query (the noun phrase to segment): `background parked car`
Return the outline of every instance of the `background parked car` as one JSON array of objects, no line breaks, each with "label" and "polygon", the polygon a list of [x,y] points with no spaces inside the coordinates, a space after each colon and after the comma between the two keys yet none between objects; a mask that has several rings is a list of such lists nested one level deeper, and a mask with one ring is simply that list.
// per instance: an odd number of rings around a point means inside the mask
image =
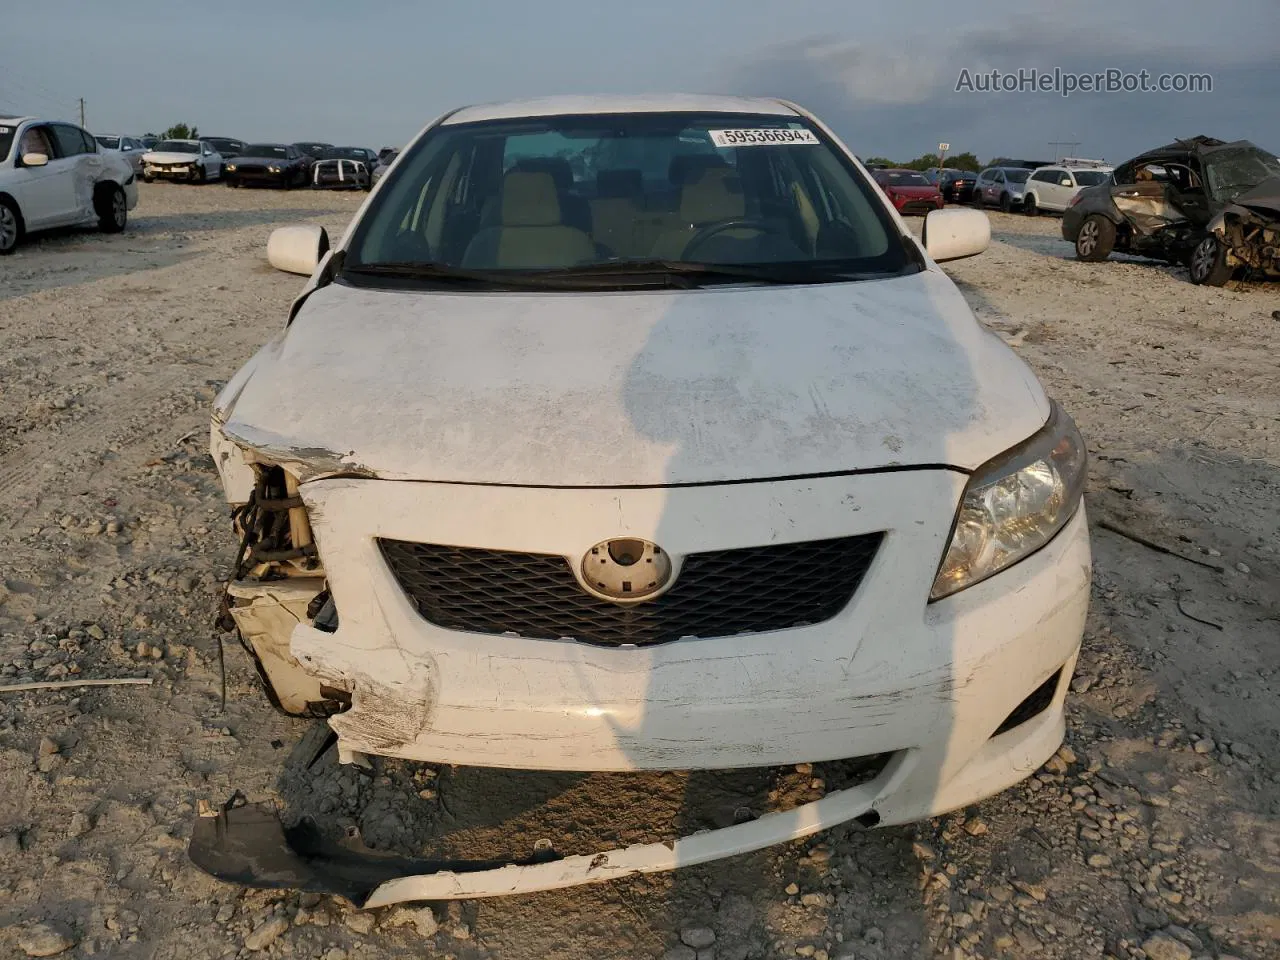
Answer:
[{"label": "background parked car", "polygon": [[160,140],[160,138],[156,136],[148,134],[138,138],[142,143],[145,149],[149,150],[153,149]]},{"label": "background parked car", "polygon": [[943,168],[939,170],[928,171],[930,181],[937,186],[945,202],[950,203],[971,203],[974,186],[978,177],[974,172],[950,168]]},{"label": "background parked car", "polygon": [[211,145],[220,155],[224,162],[240,154],[245,146],[244,142],[233,138],[209,137],[200,137],[202,141]]},{"label": "background parked car", "polygon": [[346,189],[357,189],[370,190],[372,186],[372,171],[377,162],[377,155],[370,148],[354,147],[334,147],[327,151],[312,166],[311,184],[315,188]]},{"label": "background parked car", "polygon": [[138,193],[135,174],[129,161],[116,151],[102,150],[92,134],[69,123],[43,121],[33,117],[0,117],[0,254],[11,254],[27,233],[43,229],[96,223],[103,232],[121,232],[126,226],[128,212],[137,204]]},{"label": "background parked car", "polygon": [[914,170],[886,168],[872,170],[872,177],[900,213],[906,215],[919,215],[935,209],[941,209],[944,204],[943,198],[937,186],[929,182],[923,173]]},{"label": "background parked car", "polygon": [[145,153],[143,157],[143,179],[148,182],[158,179],[171,179],[203,184],[222,175],[223,159],[209,144],[199,140],[165,140],[159,142],[154,149]]},{"label": "background parked car", "polygon": [[372,183],[376,185],[386,172],[394,161],[398,156],[400,151],[397,147],[380,152],[378,163],[373,168],[371,177]]},{"label": "background parked car", "polygon": [[141,175],[143,167],[143,155],[147,151],[141,140],[135,137],[112,135],[100,135],[94,137],[102,150],[119,152],[130,164],[136,176]]},{"label": "background parked car", "polygon": [[1104,166],[1085,168],[1075,168],[1065,165],[1043,167],[1032,172],[1026,185],[1023,202],[1023,212],[1033,217],[1041,211],[1064,212],[1077,193],[1085,187],[1100,185],[1110,180],[1111,168]]},{"label": "background parked car", "polygon": [[226,165],[224,179],[229,187],[254,184],[272,186],[287,189],[297,186],[305,186],[309,181],[313,158],[294,145],[265,143],[247,145],[242,153]]},{"label": "background parked car", "polygon": [[973,201],[976,206],[995,205],[1006,213],[1022,206],[1027,181],[1032,170],[1025,167],[990,167],[980,172],[973,189]]}]

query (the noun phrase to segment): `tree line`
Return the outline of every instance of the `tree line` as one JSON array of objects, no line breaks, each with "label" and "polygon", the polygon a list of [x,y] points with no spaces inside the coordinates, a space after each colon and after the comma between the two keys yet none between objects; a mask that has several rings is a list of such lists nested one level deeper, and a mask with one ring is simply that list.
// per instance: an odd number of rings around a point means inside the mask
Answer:
[{"label": "tree line", "polygon": [[[861,158],[865,166],[882,165],[893,168],[923,171],[938,167],[938,154],[928,153],[907,162],[898,162],[882,157]],[[944,157],[943,163],[944,167],[979,173],[984,167],[972,152],[964,152]]]}]

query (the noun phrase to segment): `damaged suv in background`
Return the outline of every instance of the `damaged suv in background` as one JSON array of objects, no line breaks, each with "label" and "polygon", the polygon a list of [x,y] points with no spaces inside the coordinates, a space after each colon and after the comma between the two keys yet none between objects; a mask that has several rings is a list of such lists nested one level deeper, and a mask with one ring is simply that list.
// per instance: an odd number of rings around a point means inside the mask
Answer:
[{"label": "damaged suv in background", "polygon": [[1221,286],[1239,272],[1251,270],[1270,278],[1280,277],[1280,159],[1247,141],[1228,142],[1202,136],[1174,142],[1141,155],[1116,168],[1109,182],[1078,192],[1063,215],[1062,236],[1074,245],[1080,260],[1103,261],[1115,250],[1189,266],[1192,283]]},{"label": "damaged suv in background", "polygon": [[402,154],[333,250],[317,225],[278,228],[267,244],[272,265],[310,278],[282,330],[229,381],[215,402],[210,445],[242,541],[225,608],[277,706],[293,715],[327,717],[341,762],[369,765],[375,755],[429,763],[589,773],[713,770],[783,778],[803,762],[835,766],[792,806],[773,789],[672,826],[600,851],[571,835],[569,849],[512,837],[507,859],[443,864],[358,850],[281,821],[267,805],[205,806],[191,835],[192,861],[233,883],[338,892],[362,906],[528,892],[686,866],[779,843],[850,820],[865,828],[917,820],[973,803],[1029,776],[1058,748],[1091,587],[1083,441],[1074,424],[1009,347],[982,327],[938,262],[981,253],[991,234],[983,212],[932,210],[917,241],[864,168],[822,122],[792,103],[733,97],[564,98],[463,108],[430,125]]}]

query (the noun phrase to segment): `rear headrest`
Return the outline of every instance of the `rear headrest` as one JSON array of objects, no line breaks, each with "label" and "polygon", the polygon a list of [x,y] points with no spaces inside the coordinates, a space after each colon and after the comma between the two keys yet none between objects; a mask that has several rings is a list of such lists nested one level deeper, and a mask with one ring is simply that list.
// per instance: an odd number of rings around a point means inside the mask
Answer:
[{"label": "rear headrest", "polygon": [[633,197],[643,193],[643,182],[642,171],[638,169],[601,169],[597,175],[597,196],[602,198],[609,197]]},{"label": "rear headrest", "polygon": [[727,160],[715,154],[686,154],[673,157],[669,165],[669,180],[674,185],[680,186],[693,182],[704,171],[714,168],[728,168]]},{"label": "rear headrest", "polygon": [[561,224],[561,210],[555,183],[550,173],[513,171],[506,174],[503,181],[502,200],[502,226],[548,226]]},{"label": "rear headrest", "polygon": [[682,221],[692,224],[702,224],[732,219],[741,219],[745,214],[745,200],[740,179],[736,172],[726,167],[705,169],[697,179],[682,188],[679,213]]},{"label": "rear headrest", "polygon": [[560,157],[544,157],[540,158],[527,158],[517,161],[507,173],[547,173],[551,176],[557,189],[564,191],[571,189],[573,185],[572,169],[567,159]]}]

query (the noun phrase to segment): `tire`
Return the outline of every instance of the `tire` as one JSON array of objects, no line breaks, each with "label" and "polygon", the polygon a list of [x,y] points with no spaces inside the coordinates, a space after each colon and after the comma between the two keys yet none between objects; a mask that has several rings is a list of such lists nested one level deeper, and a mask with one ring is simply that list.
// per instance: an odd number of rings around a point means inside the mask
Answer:
[{"label": "tire", "polygon": [[205,182],[205,175],[203,166],[199,164],[194,164],[189,177],[189,182],[196,184],[200,184]]},{"label": "tire", "polygon": [[1098,214],[1094,214],[1086,218],[1076,236],[1075,245],[1077,259],[1088,262],[1100,262],[1108,258],[1114,247],[1116,236],[1116,228],[1114,223],[1106,217]]},{"label": "tire", "polygon": [[1210,233],[1205,236],[1191,253],[1188,263],[1192,284],[1221,287],[1230,280],[1235,271],[1226,261],[1226,249],[1215,234]]},{"label": "tire", "polygon": [[23,219],[15,203],[7,199],[0,198],[0,256],[12,254],[22,241],[25,231]]},{"label": "tire", "polygon": [[1000,197],[999,206],[1002,213],[1011,213],[1013,205],[1012,198],[1008,192],[1003,192]]},{"label": "tire", "polygon": [[1038,216],[1039,212],[1038,204],[1034,194],[1028,194],[1024,200],[1023,205],[1023,211],[1027,216],[1032,217]]},{"label": "tire", "polygon": [[154,182],[155,178],[153,176],[143,173],[142,178],[143,182],[150,184]]},{"label": "tire", "polygon": [[120,186],[113,184],[99,189],[95,201],[95,210],[98,215],[98,225],[101,232],[108,233],[122,233],[127,225],[128,207],[126,195]]}]

